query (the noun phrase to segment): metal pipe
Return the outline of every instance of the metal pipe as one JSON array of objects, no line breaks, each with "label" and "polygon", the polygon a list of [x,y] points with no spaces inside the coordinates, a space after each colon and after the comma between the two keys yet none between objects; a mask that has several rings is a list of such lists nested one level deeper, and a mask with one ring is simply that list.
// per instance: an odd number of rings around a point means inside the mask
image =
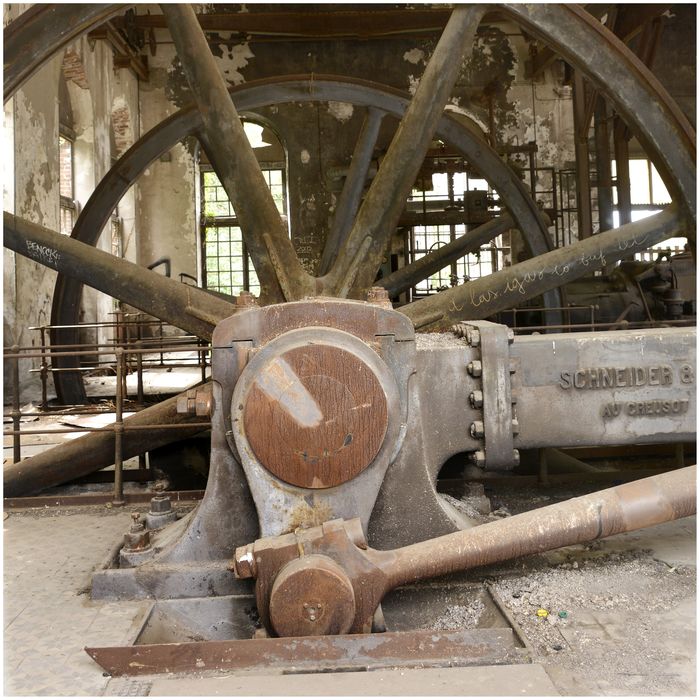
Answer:
[{"label": "metal pipe", "polygon": [[115,420],[113,425],[114,435],[114,495],[112,503],[119,506],[124,504],[123,491],[123,403],[124,395],[123,384],[125,369],[125,357],[123,348],[116,349],[117,365]]},{"label": "metal pipe", "polygon": [[235,305],[195,288],[146,270],[139,266],[68,237],[4,212],[3,244],[14,251],[50,268],[78,279],[90,286],[200,337],[210,339],[215,324],[237,311]]},{"label": "metal pipe", "polygon": [[[12,364],[13,392],[12,417],[14,434],[13,435],[13,461],[16,465],[21,462],[21,438],[19,433],[20,427],[20,391],[19,368],[19,357],[15,357]],[[11,349],[16,351],[16,345]]]},{"label": "metal pipe", "polygon": [[[91,473],[111,464],[114,457],[114,447],[113,428],[107,427],[57,446],[4,469],[4,496],[9,497],[29,495],[42,490]],[[184,439],[192,436],[207,428],[209,424],[202,424],[201,417],[177,413],[178,395],[123,420],[124,432],[122,447],[122,458],[127,459],[141,453],[170,443],[177,439]],[[202,391],[211,391],[211,383],[200,386]],[[179,426],[178,430],[174,430],[174,426]]]},{"label": "metal pipe", "polygon": [[632,482],[476,527],[388,552],[368,550],[369,557],[377,562],[388,578],[386,591],[407,583],[580,543],[587,542],[689,516],[696,512],[696,467],[692,466]]},{"label": "metal pipe", "polygon": [[236,211],[245,243],[261,283],[261,297],[268,302],[298,299],[313,291],[313,279],[304,269],[298,259],[249,141],[220,71],[191,5],[162,4],[161,8],[175,44],[177,54],[202,118],[203,126],[200,140]]},{"label": "metal pipe", "polygon": [[469,253],[474,252],[482,246],[515,225],[510,215],[505,215],[496,218],[468,232],[454,240],[382,279],[377,281],[377,285],[386,288],[392,298],[430,276],[455,260]]},{"label": "metal pipe", "polygon": [[678,233],[682,226],[677,206],[671,205],[658,214],[556,250],[446,291],[401,307],[400,311],[408,316],[417,328],[434,329],[466,320],[484,318],[537,296],[546,290],[561,286],[628,255],[644,250],[656,243]]},{"label": "metal pipe", "polygon": [[465,49],[471,46],[479,23],[485,11],[485,6],[476,5],[470,7],[456,6],[421,78],[420,83],[364,200],[343,248],[326,278],[327,292],[345,296],[353,290],[355,296],[362,293],[373,284],[391,236],[395,230],[407,199],[460,70]]},{"label": "metal pipe", "polygon": [[45,327],[40,327],[40,340],[41,362],[40,367],[41,389],[41,408],[45,411],[48,407],[47,383],[48,373],[48,365],[46,361],[46,355],[45,351],[46,347]]}]

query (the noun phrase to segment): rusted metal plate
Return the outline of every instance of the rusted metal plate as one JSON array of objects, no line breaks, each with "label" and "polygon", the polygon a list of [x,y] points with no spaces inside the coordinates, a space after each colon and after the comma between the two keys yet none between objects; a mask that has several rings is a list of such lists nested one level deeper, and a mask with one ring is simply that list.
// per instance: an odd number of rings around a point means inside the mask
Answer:
[{"label": "rusted metal plate", "polygon": [[327,488],[341,484],[353,478],[367,467],[375,457],[385,437],[388,420],[387,401],[378,378],[363,361],[348,351],[326,345],[307,345],[292,349],[272,359],[253,384],[247,396],[244,412],[244,425],[247,438],[256,456],[265,467],[283,481],[305,488]]},{"label": "rusted metal plate", "polygon": [[512,629],[480,629],[443,632],[426,630],[373,634],[199,642],[176,644],[156,644],[127,647],[85,648],[86,652],[112,676],[125,676],[231,670],[323,671],[362,670],[401,666],[459,666],[523,662],[522,651],[514,647]]}]

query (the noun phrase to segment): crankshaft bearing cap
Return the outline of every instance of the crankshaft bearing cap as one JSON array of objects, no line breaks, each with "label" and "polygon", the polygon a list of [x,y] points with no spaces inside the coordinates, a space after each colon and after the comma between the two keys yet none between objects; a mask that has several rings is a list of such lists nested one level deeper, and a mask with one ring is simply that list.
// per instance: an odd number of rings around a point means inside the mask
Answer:
[{"label": "crankshaft bearing cap", "polygon": [[246,437],[256,457],[263,466],[283,481],[304,488],[329,488],[349,481],[369,466],[376,456],[385,438],[388,422],[387,399],[379,379],[369,365],[351,351],[322,343],[315,343],[292,348],[271,357],[257,374],[244,400],[243,420]]}]

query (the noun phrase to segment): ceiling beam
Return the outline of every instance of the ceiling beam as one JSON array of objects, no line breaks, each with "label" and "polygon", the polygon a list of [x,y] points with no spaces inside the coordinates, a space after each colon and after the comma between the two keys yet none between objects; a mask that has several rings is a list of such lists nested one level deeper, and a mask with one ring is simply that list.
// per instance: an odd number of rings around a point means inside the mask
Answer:
[{"label": "ceiling beam", "polygon": [[[359,9],[333,9],[326,12],[305,10],[296,12],[286,11],[257,11],[241,13],[225,13],[219,12],[196,15],[204,31],[216,31],[237,32],[250,35],[316,39],[321,38],[363,38],[422,33],[442,33],[451,13],[452,8],[424,8],[419,10],[391,9],[379,6],[366,5]],[[142,14],[126,19],[121,17],[115,21],[116,26],[124,27],[128,24],[137,29],[158,29],[167,27],[162,14]],[[499,12],[488,12],[483,21],[492,22],[503,20]]]},{"label": "ceiling beam", "polygon": [[[614,32],[623,42],[627,43],[644,29],[645,25],[665,12],[673,5],[669,4],[620,4],[615,6],[617,10],[617,17]],[[536,51],[526,65],[525,78],[530,79],[535,79],[559,57],[551,48],[545,46]],[[610,10],[610,6],[602,4],[589,4],[584,7],[588,12],[599,19],[603,17]]]}]

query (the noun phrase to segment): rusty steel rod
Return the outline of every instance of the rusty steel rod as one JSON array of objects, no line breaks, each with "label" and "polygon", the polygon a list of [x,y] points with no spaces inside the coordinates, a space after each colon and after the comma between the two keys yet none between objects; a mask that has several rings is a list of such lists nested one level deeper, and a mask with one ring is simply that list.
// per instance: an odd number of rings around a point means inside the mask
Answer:
[{"label": "rusty steel rod", "polygon": [[[42,490],[91,473],[111,464],[114,458],[114,426],[109,426],[59,445],[4,469],[4,497],[14,497],[31,495]],[[127,459],[172,442],[176,439],[185,439],[203,431],[201,417],[177,413],[178,395],[151,407],[147,408],[123,420],[122,457]],[[201,389],[211,392],[211,384],[204,384]],[[173,425],[180,425],[180,430],[175,434]]]},{"label": "rusty steel rod", "polygon": [[119,348],[116,352],[117,356],[116,394],[115,421],[113,425],[114,439],[114,488],[113,505],[124,505],[123,492],[123,439],[124,435],[123,412],[123,408],[124,388],[123,384],[125,368],[125,358],[123,349]]},{"label": "rusty steel rod", "polygon": [[386,592],[398,586],[424,579],[598,539],[655,525],[694,514],[696,510],[696,467],[692,466],[617,486],[473,528],[387,552],[368,550],[371,559],[376,561],[388,578]]},{"label": "rusty steel rod", "polygon": [[416,261],[377,281],[377,285],[385,288],[392,297],[413,286],[463,256],[478,250],[484,245],[509,229],[516,226],[510,215],[504,215],[493,219],[468,232]]},{"label": "rusty steel rod", "polygon": [[531,299],[554,287],[558,287],[651,246],[679,232],[683,228],[678,207],[674,204],[655,215],[550,252],[427,298],[403,306],[399,310],[412,320],[416,328],[433,330],[469,319],[482,319]]},{"label": "rusty steel rod", "polygon": [[237,310],[234,305],[199,289],[159,275],[137,265],[5,212],[3,239],[4,245],[18,253],[59,272],[69,275],[98,290],[160,318],[202,338],[210,339],[214,326],[222,319],[232,315]]},{"label": "rusty steel rod", "polygon": [[187,80],[202,117],[203,127],[199,137],[231,201],[239,219],[245,243],[261,283],[261,297],[267,302],[299,299],[315,290],[313,279],[305,270],[298,259],[249,141],[220,71],[191,5],[162,4],[161,8],[166,20]]},{"label": "rusty steel rod", "polygon": [[333,293],[341,297],[362,295],[373,283],[390,239],[397,225],[444,109],[458,76],[466,48],[471,46],[479,23],[485,11],[484,5],[455,8],[421,78],[420,83],[372,183],[339,255],[325,279],[326,293]]},{"label": "rusty steel rod", "polygon": [[19,356],[16,356],[11,364],[12,366],[12,379],[13,387],[12,410],[11,414],[13,425],[13,462],[16,464],[21,462],[21,440],[19,436],[21,411],[20,408],[20,389],[19,366]]}]

